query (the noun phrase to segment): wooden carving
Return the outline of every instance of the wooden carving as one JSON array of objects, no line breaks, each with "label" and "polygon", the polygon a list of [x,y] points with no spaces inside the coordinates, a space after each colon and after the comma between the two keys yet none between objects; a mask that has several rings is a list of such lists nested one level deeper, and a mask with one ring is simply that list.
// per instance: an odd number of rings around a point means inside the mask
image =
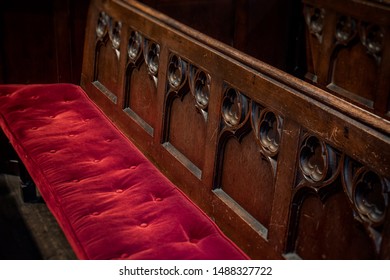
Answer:
[{"label": "wooden carving", "polygon": [[389,196],[390,186],[388,179],[380,176],[373,171],[340,152],[313,135],[308,134],[303,137],[299,155],[299,167],[296,186],[293,192],[293,197],[287,249],[288,256],[319,259],[371,259],[380,258],[383,249],[381,243]]},{"label": "wooden carving", "polygon": [[279,152],[279,146],[282,133],[283,120],[280,116],[269,110],[264,109],[259,105],[252,101],[252,126],[254,130],[257,139],[259,143],[262,150],[262,153],[265,159],[268,160],[272,167],[273,174],[274,178],[276,176],[277,160],[277,156]]},{"label": "wooden carving", "polygon": [[157,86],[157,77],[159,66],[160,46],[160,45],[150,40],[146,39],[145,38],[144,45],[144,53],[145,61],[147,65],[149,73],[154,81],[156,86]]},{"label": "wooden carving", "polygon": [[[176,54],[172,53],[169,58],[167,76],[167,83],[165,107],[165,115],[163,141],[165,148],[171,153],[198,178],[201,179],[204,162],[204,147],[206,139],[206,134],[208,115],[208,107],[211,79],[210,75],[196,66],[189,63]],[[193,120],[189,123],[185,120]]]},{"label": "wooden carving", "polygon": [[311,34],[312,34],[317,38],[320,43],[322,43],[322,34],[324,26],[325,10],[326,9],[320,8],[316,8],[308,6],[305,6],[304,11],[304,15],[306,23]]},{"label": "wooden carving", "polygon": [[[239,211],[242,217],[266,240],[271,216],[272,204],[274,193],[274,181],[276,174],[278,153],[283,123],[282,117],[250,99],[238,90],[226,84],[221,110],[222,121],[218,141],[218,153],[216,158],[215,193],[223,200],[234,209],[244,208]],[[244,195],[250,193],[251,195]]]},{"label": "wooden carving", "polygon": [[121,45],[121,32],[122,22],[116,21],[105,12],[101,12],[99,16],[96,28],[96,34],[97,42],[96,41],[95,57],[94,85],[100,89],[113,103],[117,104],[117,95],[113,94],[119,90],[118,84],[119,78],[120,43]]},{"label": "wooden carving", "polygon": [[383,227],[387,217],[388,217],[386,212],[389,205],[390,182],[388,178],[385,178],[379,175],[365,166],[363,166],[349,157],[346,156],[344,161],[343,178],[344,189],[348,197],[355,214],[355,218],[362,224],[375,246],[375,253],[380,256],[382,248],[382,235]]},{"label": "wooden carving", "polygon": [[362,22],[359,27],[360,35],[360,39],[363,45],[366,47],[367,53],[373,56],[378,65],[380,65],[382,59],[383,43],[385,35],[385,30],[384,28],[374,24],[370,24],[366,23]]},{"label": "wooden carving", "polygon": [[306,77],[321,87],[335,94],[369,110],[383,117],[388,118],[390,109],[390,105],[389,58],[389,42],[390,11],[387,5],[370,3],[380,1],[345,1],[347,5],[333,5],[324,0],[318,1],[304,0],[304,16],[306,20],[307,32],[307,72]]},{"label": "wooden carving", "polygon": [[159,59],[160,45],[148,39],[139,32],[135,30],[130,30],[127,48],[127,64],[126,73],[125,98],[123,107],[125,112],[146,131],[149,135],[153,136],[154,132],[155,123],[156,119],[150,114],[156,110],[157,86],[158,79],[157,78],[159,63]]}]

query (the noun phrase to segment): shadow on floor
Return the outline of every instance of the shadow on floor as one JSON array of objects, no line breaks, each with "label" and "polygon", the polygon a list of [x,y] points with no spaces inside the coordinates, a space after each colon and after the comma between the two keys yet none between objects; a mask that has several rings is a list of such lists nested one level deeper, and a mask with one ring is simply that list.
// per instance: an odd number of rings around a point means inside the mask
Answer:
[{"label": "shadow on floor", "polygon": [[63,260],[76,258],[70,246],[55,219],[47,208],[43,202],[35,203],[24,203],[21,197],[20,190],[19,177],[14,175],[0,174],[0,259],[7,260],[33,260],[58,259]]},{"label": "shadow on floor", "polygon": [[0,259],[5,260],[7,259],[12,260],[24,259],[22,260],[38,260],[43,258],[29,230],[26,225],[15,200],[15,196],[6,183],[6,179],[5,175],[0,175]]}]

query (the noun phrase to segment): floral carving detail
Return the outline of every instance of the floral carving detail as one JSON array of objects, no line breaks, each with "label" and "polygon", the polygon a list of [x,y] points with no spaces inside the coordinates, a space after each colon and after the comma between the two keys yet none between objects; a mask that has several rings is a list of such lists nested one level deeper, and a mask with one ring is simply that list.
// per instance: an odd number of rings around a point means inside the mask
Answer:
[{"label": "floral carving detail", "polygon": [[356,34],[356,21],[350,17],[340,16],[336,28],[336,32],[335,36],[339,44],[347,45]]},{"label": "floral carving detail", "polygon": [[322,42],[322,33],[324,25],[325,11],[324,9],[309,7],[305,7],[304,13],[305,15],[306,24],[308,25],[309,30],[312,34],[316,36],[320,43]]},{"label": "floral carving detail", "polygon": [[178,90],[184,82],[186,79],[187,70],[187,66],[186,62],[176,55],[172,55],[169,62],[168,71],[168,80],[169,84],[173,89]]},{"label": "floral carving detail", "polygon": [[128,56],[130,60],[134,63],[137,61],[140,55],[142,47],[142,36],[136,31],[132,31],[128,42]]},{"label": "floral carving detail", "polygon": [[260,124],[259,133],[259,139],[262,146],[264,150],[272,156],[277,154],[279,149],[279,145],[281,136],[281,119],[276,116],[273,112],[269,111],[264,113]]},{"label": "floral carving detail", "polygon": [[152,76],[153,82],[154,80],[156,87],[157,85],[157,79],[159,64],[160,49],[160,45],[147,39],[145,39],[144,44],[144,48],[145,52],[144,53],[145,61],[147,65],[149,74]]},{"label": "floral carving detail", "polygon": [[380,176],[373,172],[363,168],[355,177],[353,198],[357,209],[362,219],[367,221],[371,224],[379,224],[384,221],[386,209],[388,204],[388,191],[385,186],[386,186],[385,182]]},{"label": "floral carving detail", "polygon": [[246,98],[238,91],[230,87],[226,92],[223,100],[222,111],[222,116],[226,125],[233,127],[238,126],[244,119],[247,113],[248,109],[248,102]]},{"label": "floral carving detail", "polygon": [[101,12],[99,16],[96,28],[96,34],[99,39],[102,39],[105,35],[107,31],[108,27],[109,17],[105,12]]},{"label": "floral carving detail", "polygon": [[208,106],[209,101],[210,89],[210,79],[211,81],[210,75],[205,73],[204,71],[198,70],[195,75],[194,90],[194,94],[197,106],[199,108],[203,110],[206,110]]},{"label": "floral carving detail", "polygon": [[167,73],[168,91],[168,95],[173,96],[179,96],[181,99],[185,94],[190,93],[194,99],[197,110],[204,118],[207,122],[208,114],[207,109],[208,109],[210,90],[211,78],[209,74],[195,66],[189,63],[176,54],[172,53],[169,58]]},{"label": "floral carving detail", "polygon": [[362,43],[366,48],[368,53],[373,56],[378,64],[380,63],[381,59],[381,55],[383,47],[384,33],[385,33],[384,29],[376,25],[371,24],[371,25],[361,23],[360,28],[360,38]]},{"label": "floral carving detail", "polygon": [[332,150],[328,150],[325,144],[317,138],[313,136],[308,136],[304,141],[300,151],[300,160],[299,162],[301,170],[306,179],[312,182],[319,182],[324,181],[327,177],[328,173],[329,161],[329,153]]},{"label": "floral carving detail", "polygon": [[157,75],[158,71],[159,64],[160,46],[156,43],[147,41],[145,44],[146,49],[147,51],[145,55],[147,66],[148,64],[148,69],[151,74],[155,76]]},{"label": "floral carving detail", "polygon": [[120,22],[115,22],[115,23],[110,25],[109,33],[113,48],[116,50],[119,50],[121,38],[121,31],[122,23]]},{"label": "floral carving detail", "polygon": [[348,197],[354,210],[356,218],[364,225],[370,236],[375,243],[377,252],[380,251],[382,239],[380,232],[384,229],[381,227],[387,218],[386,214],[389,203],[390,183],[388,178],[383,177],[366,167],[346,156],[344,161],[343,176],[343,180],[344,190]]},{"label": "floral carving detail", "polygon": [[123,23],[114,21],[109,15],[104,12],[100,12],[96,28],[96,34],[98,39],[102,41],[106,39],[105,38],[107,33],[108,32],[111,42],[113,49],[114,49],[118,59],[119,59],[120,55],[120,51],[121,31],[122,24]]}]

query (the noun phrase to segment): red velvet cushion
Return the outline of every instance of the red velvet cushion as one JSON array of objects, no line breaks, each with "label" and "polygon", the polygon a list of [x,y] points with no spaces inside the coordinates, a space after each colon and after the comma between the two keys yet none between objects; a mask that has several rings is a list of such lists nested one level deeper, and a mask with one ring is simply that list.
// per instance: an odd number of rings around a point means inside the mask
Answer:
[{"label": "red velvet cushion", "polygon": [[56,85],[0,86],[0,124],[30,173],[48,206],[58,221],[75,252],[80,259],[247,259],[246,255],[221,233],[215,224],[179,190],[158,171],[135,147],[104,115],[78,86],[65,84]]}]

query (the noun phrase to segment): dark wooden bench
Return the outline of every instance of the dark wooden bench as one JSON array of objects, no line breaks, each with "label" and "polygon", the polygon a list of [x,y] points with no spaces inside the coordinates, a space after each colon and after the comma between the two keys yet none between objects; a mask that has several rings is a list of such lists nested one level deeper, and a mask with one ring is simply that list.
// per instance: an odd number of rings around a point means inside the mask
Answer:
[{"label": "dark wooden bench", "polygon": [[[91,2],[87,26],[81,87],[99,108],[99,114],[104,113],[133,144],[148,158],[148,167],[152,163],[215,222],[224,234],[252,259],[390,259],[389,191],[390,187],[390,123],[386,118],[284,72],[199,32],[137,1],[114,0],[110,1],[97,0]],[[106,126],[96,124],[96,129],[90,130],[89,142],[108,137],[99,130]],[[120,146],[110,143],[111,152],[126,159],[128,155]],[[88,204],[99,205],[93,196],[93,183],[90,191],[85,197]],[[46,150],[43,159],[56,158],[57,150]],[[30,119],[22,121],[28,126],[19,133],[33,133]],[[235,252],[235,247],[218,232],[219,239]],[[101,218],[100,211],[89,210],[90,219]],[[98,157],[90,157],[82,163],[89,168]],[[128,207],[119,214],[130,218],[134,213]],[[72,173],[66,172],[70,180],[81,180],[71,186],[83,185],[83,178],[70,178]],[[80,110],[78,106],[67,106],[66,110]],[[112,234],[107,227],[99,233]],[[148,226],[148,222],[138,221],[139,225]],[[79,230],[84,232],[82,218]],[[64,207],[73,207],[73,204],[65,203]],[[13,125],[5,130],[17,129]],[[98,138],[93,137],[94,133],[101,134]],[[112,186],[111,196],[117,186]],[[80,169],[68,163],[70,168]],[[132,200],[129,196],[122,201]],[[53,176],[59,176],[56,169]],[[113,227],[118,225],[110,220]],[[178,214],[181,208],[175,208]]]}]

